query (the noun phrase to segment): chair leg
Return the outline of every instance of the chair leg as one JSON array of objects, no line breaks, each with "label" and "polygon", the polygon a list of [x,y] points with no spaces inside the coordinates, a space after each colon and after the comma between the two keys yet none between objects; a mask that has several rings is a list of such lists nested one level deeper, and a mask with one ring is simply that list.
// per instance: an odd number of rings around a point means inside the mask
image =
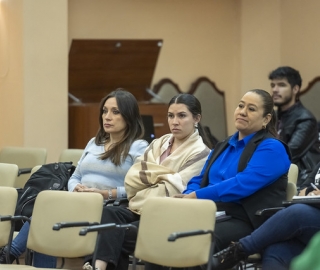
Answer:
[{"label": "chair leg", "polygon": [[132,270],[136,270],[137,260],[135,256],[133,256],[132,265]]}]

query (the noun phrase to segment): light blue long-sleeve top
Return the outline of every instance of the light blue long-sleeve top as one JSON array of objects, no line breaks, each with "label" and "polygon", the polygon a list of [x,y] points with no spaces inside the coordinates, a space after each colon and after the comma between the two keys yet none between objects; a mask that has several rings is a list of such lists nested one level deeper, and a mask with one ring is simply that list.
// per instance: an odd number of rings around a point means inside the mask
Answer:
[{"label": "light blue long-sleeve top", "polygon": [[291,162],[284,146],[281,142],[275,139],[271,138],[266,139],[259,144],[252,156],[247,166],[243,171],[238,173],[238,164],[242,153],[249,140],[253,137],[255,133],[245,137],[244,139],[238,141],[238,131],[230,138],[228,147],[224,150],[211,166],[209,173],[209,182],[208,186],[200,189],[200,185],[210,158],[214,150],[210,154],[200,174],[192,178],[189,182],[186,189],[183,193],[188,194],[195,191],[198,199],[209,199],[218,202],[239,202],[240,199],[247,197],[264,187],[276,181],[279,177],[288,172]]},{"label": "light blue long-sleeve top", "polygon": [[109,159],[103,160],[98,159],[100,155],[105,152],[104,145],[96,145],[93,137],[88,143],[84,150],[83,154],[79,161],[75,171],[68,182],[68,190],[73,191],[76,185],[80,183],[90,188],[97,188],[101,190],[112,189],[117,189],[117,197],[122,198],[126,198],[126,193],[124,187],[124,179],[127,172],[136,160],[136,158],[143,154],[148,144],[145,140],[137,140],[130,146],[129,154],[120,166],[115,166]]}]

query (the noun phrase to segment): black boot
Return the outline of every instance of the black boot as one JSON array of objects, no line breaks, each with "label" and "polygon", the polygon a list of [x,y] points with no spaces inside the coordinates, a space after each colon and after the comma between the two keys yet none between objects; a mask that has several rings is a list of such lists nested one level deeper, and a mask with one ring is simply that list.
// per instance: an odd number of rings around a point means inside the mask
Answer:
[{"label": "black boot", "polygon": [[212,269],[217,270],[229,269],[235,266],[241,261],[242,261],[246,260],[247,256],[244,251],[240,243],[238,242],[234,242],[236,243],[229,244],[231,245],[227,248],[213,255],[212,264]]},{"label": "black boot", "polygon": [[7,260],[6,256],[7,252],[7,246],[5,246],[5,247],[1,249],[0,254],[0,264],[12,264],[16,259],[16,257],[15,256],[11,254],[9,255],[10,259],[10,260],[8,263]]}]

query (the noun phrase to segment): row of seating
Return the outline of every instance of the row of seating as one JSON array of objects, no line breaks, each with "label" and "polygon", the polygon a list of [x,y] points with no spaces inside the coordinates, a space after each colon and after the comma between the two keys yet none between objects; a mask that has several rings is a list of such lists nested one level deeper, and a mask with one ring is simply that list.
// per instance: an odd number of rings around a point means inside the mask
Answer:
[{"label": "row of seating", "polygon": [[[182,200],[171,198],[150,198],[147,202],[141,217],[134,257],[153,263],[175,267],[188,267],[206,264],[212,256],[214,240],[213,232],[215,223],[214,217],[216,210],[215,202],[208,200]],[[75,193],[60,191],[47,191],[40,192],[36,200],[28,237],[27,249],[57,257],[70,258],[76,258],[95,253],[95,248],[98,234],[91,231],[123,228],[123,225],[111,224],[97,226],[101,218],[103,203],[103,197],[96,193]],[[11,223],[16,201],[16,189],[8,187],[0,187],[0,246],[7,245],[11,232]],[[21,268],[32,269],[32,266],[18,265],[11,265],[10,269]],[[62,226],[66,224],[77,222],[74,226]],[[8,265],[0,265],[0,269],[7,269]],[[194,249],[194,246],[201,246],[201,249]],[[179,237],[184,239],[176,241]],[[60,227],[68,227],[63,229]]]},{"label": "row of seating", "polygon": [[[207,264],[209,270],[214,244],[214,231],[215,221],[214,217],[216,210],[214,202],[207,200],[181,200],[173,198],[149,198],[142,213],[134,255],[133,270],[136,266],[136,259],[162,265],[174,267],[189,267]],[[49,255],[64,258],[78,258],[95,252],[95,246],[97,239],[97,233],[91,233],[102,230],[122,228],[126,225],[119,226],[115,224],[99,225],[103,204],[103,198],[95,193],[72,193],[61,191],[49,191],[40,192],[36,200],[27,245],[29,251],[32,250]],[[11,223],[2,221],[10,221],[15,209],[17,194],[15,188],[0,187],[0,235],[0,246],[7,245],[13,232]],[[250,256],[249,261],[256,261],[260,257],[257,253],[255,256]],[[289,178],[297,177],[296,171],[290,171]],[[295,193],[288,194],[287,199],[291,199]],[[194,249],[195,246],[201,246],[201,249]],[[0,264],[0,270],[6,266]],[[295,186],[291,181],[288,186]],[[177,238],[183,238],[176,242]],[[27,266],[19,266],[24,268]]]},{"label": "row of seating", "polygon": [[[296,182],[297,177],[298,173],[298,169],[296,165],[292,164],[289,171],[288,175],[289,181],[287,191],[287,195],[288,195],[287,199],[289,200],[293,197],[292,196],[296,194],[296,187],[294,183]],[[61,161],[69,161],[71,151],[63,151],[66,153],[61,156],[65,156],[67,159]],[[12,169],[14,166],[15,170],[13,174],[13,175],[17,176],[17,169],[18,171],[17,165],[12,164],[8,164],[6,165],[11,165]],[[251,258],[254,262],[255,260],[260,257],[256,255],[251,257]],[[0,215],[6,215],[5,212],[0,211]],[[83,150],[77,151],[81,156]],[[138,257],[142,259],[145,258],[141,255]],[[1,165],[3,165],[4,164],[0,164],[0,174],[1,172]],[[0,203],[0,208],[3,203],[1,201]],[[70,212],[70,209],[67,209],[68,214]],[[145,259],[146,261],[150,261],[150,259]],[[51,209],[46,210],[51,212]],[[149,225],[149,228],[152,227],[152,225]],[[2,230],[0,226],[0,228],[0,233]],[[158,240],[154,242],[157,244]],[[63,257],[69,257],[67,256],[60,256]],[[80,157],[77,159],[78,161]],[[63,221],[67,221],[69,220],[65,220]],[[1,247],[1,243],[0,241],[0,245]],[[76,256],[74,257],[78,257],[80,256]],[[71,211],[74,212],[72,209]],[[57,219],[55,222],[58,221]],[[203,227],[200,228],[203,229]],[[180,201],[182,200],[177,200]],[[154,207],[153,210],[155,209]]]},{"label": "row of seating", "polygon": [[[47,150],[44,148],[13,147],[3,147],[0,152],[0,186],[9,186],[17,188],[22,188],[26,182],[30,177],[32,169],[36,166],[42,165],[46,163],[47,155]],[[83,152],[83,149],[64,149],[61,153],[59,157],[58,162],[72,162],[76,166]]]}]

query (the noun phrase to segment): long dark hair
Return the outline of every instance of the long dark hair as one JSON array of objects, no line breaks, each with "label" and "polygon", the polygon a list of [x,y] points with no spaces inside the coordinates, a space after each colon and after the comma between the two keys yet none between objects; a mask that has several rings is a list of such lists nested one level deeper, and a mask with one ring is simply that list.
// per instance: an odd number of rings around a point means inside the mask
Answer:
[{"label": "long dark hair", "polygon": [[99,129],[95,138],[96,145],[104,145],[110,138],[110,134],[105,132],[103,125],[102,114],[103,116],[103,108],[105,103],[108,99],[113,97],[116,98],[117,103],[119,111],[126,123],[126,127],[124,135],[122,139],[118,142],[109,150],[100,155],[100,159],[104,160],[109,158],[116,166],[120,165],[125,159],[128,155],[131,146],[134,141],[143,137],[144,133],[144,129],[142,119],[139,110],[138,104],[136,98],[129,92],[123,89],[119,88],[109,94],[101,100],[100,106],[99,121]]},{"label": "long dark hair", "polygon": [[[195,117],[202,114],[201,104],[197,98],[193,95],[185,93],[183,93],[175,96],[171,99],[168,105],[169,108],[172,104],[182,104],[186,105],[188,109],[192,114]],[[205,145],[206,144],[211,150],[213,146],[213,145],[211,141],[208,138],[207,134],[205,132],[199,121],[198,126],[198,130],[199,134],[202,138]]]},{"label": "long dark hair", "polygon": [[273,100],[271,96],[267,91],[260,89],[254,89],[247,92],[251,92],[255,93],[261,97],[263,104],[263,116],[264,118],[267,114],[271,114],[271,119],[269,123],[267,124],[266,128],[273,136],[277,138],[278,136],[276,129],[276,116],[274,110],[274,105]]}]

